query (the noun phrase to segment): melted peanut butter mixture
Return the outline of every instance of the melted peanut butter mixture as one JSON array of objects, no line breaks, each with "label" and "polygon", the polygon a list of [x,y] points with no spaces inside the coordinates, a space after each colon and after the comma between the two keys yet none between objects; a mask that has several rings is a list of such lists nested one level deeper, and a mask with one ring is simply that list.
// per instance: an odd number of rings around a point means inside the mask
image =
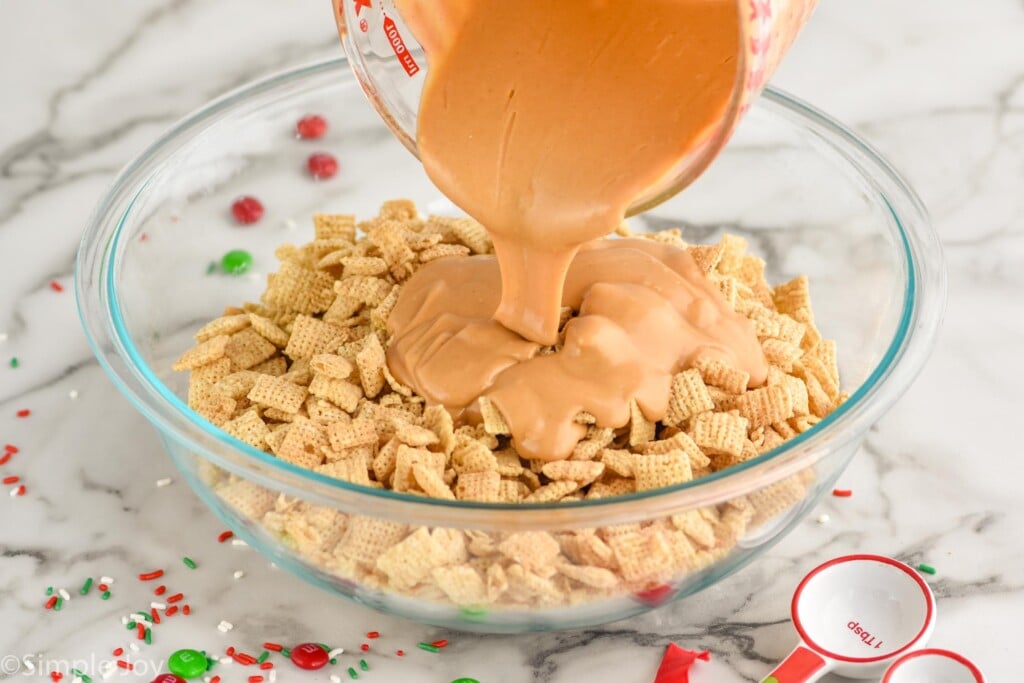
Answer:
[{"label": "melted peanut butter mixture", "polygon": [[[629,3],[593,0],[398,0],[396,5],[427,53],[429,68],[418,116],[417,147],[429,176],[448,197],[488,229],[498,257],[455,258],[428,264],[406,283],[388,325],[394,340],[387,353],[392,374],[430,401],[445,405],[456,417],[475,419],[477,398],[486,394],[506,419],[516,447],[525,457],[548,460],[567,458],[586,429],[573,420],[580,411],[592,413],[601,427],[619,427],[628,423],[633,399],[648,419],[658,420],[666,410],[671,376],[703,355],[718,357],[750,373],[752,385],[762,384],[768,368],[750,324],[732,311],[688,255],[677,248],[641,240],[593,241],[615,230],[633,201],[668,175],[727,112],[738,80],[739,18],[736,0],[647,0]],[[559,333],[561,307],[579,313]]]}]

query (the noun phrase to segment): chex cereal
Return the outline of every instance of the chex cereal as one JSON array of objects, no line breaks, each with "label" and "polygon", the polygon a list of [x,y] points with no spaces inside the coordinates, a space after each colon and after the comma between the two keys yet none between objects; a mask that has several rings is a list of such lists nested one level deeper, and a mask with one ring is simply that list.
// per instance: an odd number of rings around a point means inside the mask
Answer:
[{"label": "chex cereal", "polygon": [[[683,484],[763,454],[812,427],[843,402],[834,343],[823,338],[815,326],[807,278],[801,276],[773,288],[764,280],[764,262],[747,254],[744,240],[728,235],[717,245],[686,246],[677,230],[639,236],[685,247],[732,308],[750,319],[770,367],[767,383],[750,388],[748,374],[715,358],[702,358],[673,376],[664,418],[652,421],[634,400],[625,426],[599,425],[596,416],[581,412],[574,421],[584,435],[566,461],[544,462],[524,459],[511,444],[508,424],[495,404],[483,397],[478,403],[479,423],[458,423],[442,406],[430,405],[394,378],[387,365],[387,321],[405,282],[423,263],[492,252],[490,240],[481,225],[467,218],[421,217],[409,200],[385,202],[378,216],[362,222],[349,215],[316,214],[312,243],[279,247],[280,269],[269,277],[262,300],[231,308],[196,331],[196,343],[172,367],[190,372],[189,407],[235,438],[291,464],[357,485],[443,500],[482,503],[550,504],[611,498]],[[280,538],[317,568],[373,588],[467,607],[498,606],[507,608],[567,605],[640,591],[707,566],[732,550],[739,538],[803,500],[814,475],[804,471],[745,497],[653,521],[592,529],[504,534],[425,527],[369,518],[291,499],[209,466],[203,473],[227,504]]]}]

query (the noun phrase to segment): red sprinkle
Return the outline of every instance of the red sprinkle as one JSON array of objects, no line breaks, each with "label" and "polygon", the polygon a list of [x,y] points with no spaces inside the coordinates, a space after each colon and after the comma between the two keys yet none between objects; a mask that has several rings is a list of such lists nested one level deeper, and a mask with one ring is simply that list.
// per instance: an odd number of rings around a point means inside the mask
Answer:
[{"label": "red sprinkle", "polygon": [[272,642],[263,642],[263,649],[276,652],[280,652],[283,650],[283,646],[279,644]]},{"label": "red sprinkle", "polygon": [[399,649],[399,650],[396,651],[396,655],[400,657],[403,657],[405,654],[404,650]]},{"label": "red sprinkle", "polygon": [[100,583],[97,587],[100,592],[105,592],[109,589],[108,585],[104,583]]},{"label": "red sprinkle", "polygon": [[370,639],[376,639],[380,637],[380,633],[376,631],[371,631],[366,633],[366,637]]},{"label": "red sprinkle", "polygon": [[191,613],[190,605],[189,604],[185,604],[182,609],[182,613],[186,616],[190,615]]},{"label": "red sprinkle", "polygon": [[250,196],[244,196],[235,200],[231,206],[231,213],[239,224],[247,225],[254,223],[260,220],[264,213],[264,208],[261,202],[254,197]]},{"label": "red sprinkle", "polygon": [[11,444],[6,444],[4,449],[6,454],[15,454],[20,452],[19,448]]},{"label": "red sprinkle", "polygon": [[56,292],[60,292],[64,291],[64,287],[60,283],[56,281],[50,281],[50,288]]},{"label": "red sprinkle", "polygon": [[155,625],[161,623],[159,614],[156,608],[151,608],[151,613],[152,621]]},{"label": "red sprinkle", "polygon": [[0,465],[5,465],[11,458],[13,454],[14,453],[8,452],[1,456],[0,457]]},{"label": "red sprinkle", "polygon": [[442,639],[442,640],[433,641],[431,644],[436,647],[440,648],[444,648],[448,645],[448,641],[446,639]]},{"label": "red sprinkle", "polygon": [[178,612],[178,605],[172,605],[165,610],[165,616],[169,617],[172,616]]},{"label": "red sprinkle", "polygon": [[846,489],[834,489],[832,493],[833,497],[851,497],[853,494],[852,490]]},{"label": "red sprinkle", "polygon": [[140,573],[138,576],[139,580],[144,581],[154,580],[159,578],[163,576],[164,572],[161,568],[153,571],[145,573]]},{"label": "red sprinkle", "polygon": [[117,666],[122,669],[131,670],[134,668],[132,664],[124,660],[117,660]]},{"label": "red sprinkle", "polygon": [[273,668],[273,663],[269,661],[265,661],[259,664],[259,668],[263,670],[268,670]]},{"label": "red sprinkle", "polygon": [[182,593],[178,593],[166,598],[166,603],[174,603],[178,602],[182,600],[184,596]]},{"label": "red sprinkle", "polygon": [[233,656],[235,653],[235,649],[233,646],[229,646],[226,650],[226,654],[229,656]]},{"label": "red sprinkle", "polygon": [[220,675],[216,675],[211,678],[211,679],[210,683],[220,683],[221,679]]},{"label": "red sprinkle", "polygon": [[145,627],[144,623],[137,623],[137,640],[144,640],[145,636],[146,627]]},{"label": "red sprinkle", "polygon": [[250,655],[243,652],[237,652],[231,655],[234,660],[242,664],[247,665],[251,665],[257,662],[256,658]]},{"label": "red sprinkle", "polygon": [[45,609],[52,609],[55,605],[57,601],[58,597],[57,595],[53,595],[45,604]]},{"label": "red sprinkle", "polygon": [[261,683],[264,679],[264,677],[260,675],[253,675],[255,676],[251,676],[247,679],[249,683]]},{"label": "red sprinkle", "polygon": [[26,489],[24,485],[20,485],[17,489],[15,495],[18,496],[24,496],[26,491]]},{"label": "red sprinkle", "polygon": [[360,649],[364,652],[366,652],[370,650],[370,645],[366,643],[362,643],[364,644],[361,644]]},{"label": "red sprinkle", "polygon": [[8,476],[0,480],[4,484],[13,484],[17,483],[21,479],[17,476]]},{"label": "red sprinkle", "polygon": [[218,535],[217,539],[219,543],[223,543],[230,539],[234,536],[233,531],[227,530]]},{"label": "red sprinkle", "polygon": [[319,179],[327,179],[333,177],[337,173],[339,166],[337,160],[332,155],[325,153],[315,153],[310,156],[307,161],[307,169],[314,178]]},{"label": "red sprinkle", "polygon": [[25,418],[31,415],[31,409],[21,409],[16,412],[16,416],[19,418]]},{"label": "red sprinkle", "polygon": [[296,132],[299,138],[304,139],[316,139],[322,137],[326,132],[328,125],[326,119],[318,115],[307,115],[299,120],[296,125]]},{"label": "red sprinkle", "polygon": [[55,683],[57,683],[63,678],[63,674],[58,671],[51,671],[50,676],[51,680]]},{"label": "red sprinkle", "polygon": [[154,590],[154,594],[158,596],[164,595],[163,594],[167,591],[166,586],[161,584],[155,589]]},{"label": "red sprinkle", "polygon": [[112,653],[112,655],[118,657],[122,655],[124,653],[124,649],[121,647],[117,647]]}]

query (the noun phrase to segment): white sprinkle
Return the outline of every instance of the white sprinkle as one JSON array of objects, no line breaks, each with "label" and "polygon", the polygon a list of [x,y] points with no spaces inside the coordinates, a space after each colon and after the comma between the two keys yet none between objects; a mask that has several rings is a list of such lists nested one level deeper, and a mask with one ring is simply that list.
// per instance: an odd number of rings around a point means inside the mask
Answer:
[{"label": "white sprinkle", "polygon": [[298,226],[295,220],[288,218],[283,221],[283,225],[286,230],[292,231],[296,230]]},{"label": "white sprinkle", "polygon": [[102,669],[101,674],[104,680],[108,679],[114,676],[117,672],[117,668],[113,662],[108,661],[101,664]]},{"label": "white sprinkle", "polygon": [[341,683],[341,677],[335,674],[330,675],[330,682],[333,683]]},{"label": "white sprinkle", "polygon": [[152,621],[151,617],[144,613],[139,613],[134,616],[135,621],[145,621],[151,623]]},{"label": "white sprinkle", "polygon": [[224,620],[222,620],[217,627],[220,632],[225,633],[233,629],[233,624]]},{"label": "white sprinkle", "polygon": [[830,515],[826,514],[821,515],[817,518],[817,522],[819,525],[823,525],[827,524],[830,520]]},{"label": "white sprinkle", "polygon": [[130,642],[129,645],[129,649],[130,649],[134,652],[139,652],[140,650],[139,646],[134,642]]},{"label": "white sprinkle", "polygon": [[0,342],[5,342],[8,338],[8,334],[6,333],[0,333]]},{"label": "white sprinkle", "polygon": [[261,273],[255,272],[247,274],[247,278],[251,281],[255,282],[259,282],[263,277]]},{"label": "white sprinkle", "polygon": [[127,623],[131,620],[126,616],[122,616],[121,619],[122,625],[127,625]]},{"label": "white sprinkle", "polygon": [[345,652],[344,648],[339,647],[332,650],[328,653],[328,658],[333,659],[339,656]]},{"label": "white sprinkle", "polygon": [[10,489],[10,494],[9,492],[10,497],[16,497],[19,489],[19,486],[15,486]]},{"label": "white sprinkle", "polygon": [[269,683],[274,683],[276,680],[276,670],[272,669],[271,669],[268,677]]},{"label": "white sprinkle", "polygon": [[234,660],[233,659],[229,657],[225,657],[220,661],[220,665],[225,666],[230,665],[232,664]]},{"label": "white sprinkle", "polygon": [[242,578],[245,576],[245,572],[242,570],[236,570],[233,574],[233,578],[237,580]]},{"label": "white sprinkle", "polygon": [[58,590],[58,592],[62,599],[66,602],[70,601],[71,597],[67,590],[62,588]]},{"label": "white sprinkle", "polygon": [[208,659],[214,662],[218,662],[221,660],[218,656],[210,654],[211,655],[207,655]]},{"label": "white sprinkle", "polygon": [[170,478],[164,478],[158,479],[155,483],[158,488],[162,488],[171,485],[174,481]]},{"label": "white sprinkle", "polygon": [[79,394],[78,390],[73,389],[69,391],[68,395],[69,399],[74,400],[78,398]]},{"label": "white sprinkle", "polygon": [[107,576],[104,576],[100,577],[99,583],[103,583],[108,585],[108,586],[113,584],[115,582],[113,578]]},{"label": "white sprinkle", "polygon": [[160,610],[166,609],[167,605],[165,603],[157,602],[151,602],[151,608],[152,608]]},{"label": "white sprinkle", "polygon": [[233,538],[231,542],[232,546],[239,547],[247,547],[248,545],[243,539],[237,538]]},{"label": "white sprinkle", "polygon": [[204,682],[205,683],[211,683],[212,679],[212,677],[210,676],[204,676],[203,680]]}]

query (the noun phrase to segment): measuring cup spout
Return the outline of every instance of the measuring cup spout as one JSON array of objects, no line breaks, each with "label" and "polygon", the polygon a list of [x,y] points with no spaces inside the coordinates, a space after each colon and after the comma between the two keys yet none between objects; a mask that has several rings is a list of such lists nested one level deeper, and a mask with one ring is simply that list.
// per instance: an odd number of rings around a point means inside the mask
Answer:
[{"label": "measuring cup spout", "polygon": [[813,651],[803,645],[799,645],[760,683],[809,683],[818,680],[832,668],[831,663]]}]

